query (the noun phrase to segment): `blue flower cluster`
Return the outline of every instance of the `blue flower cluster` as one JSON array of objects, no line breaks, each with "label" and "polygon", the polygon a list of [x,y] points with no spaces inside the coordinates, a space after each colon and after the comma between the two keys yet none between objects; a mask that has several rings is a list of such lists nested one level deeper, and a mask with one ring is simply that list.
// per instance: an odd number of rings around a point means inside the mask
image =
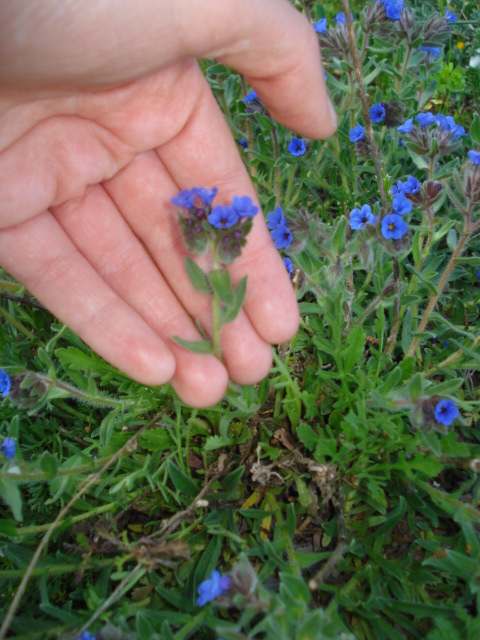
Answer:
[{"label": "blue flower cluster", "polygon": [[7,459],[13,459],[15,455],[16,451],[16,442],[13,438],[5,437],[0,448]]},{"label": "blue flower cluster", "polygon": [[199,596],[196,601],[197,605],[202,606],[220,596],[231,588],[231,579],[227,576],[222,576],[218,571],[214,570],[210,573],[210,578],[202,582],[198,587],[198,592]]},{"label": "blue flower cluster", "polygon": [[231,204],[212,206],[212,202],[218,192],[217,188],[209,189],[201,187],[195,187],[189,190],[183,190],[176,196],[172,198],[172,202],[188,212],[187,216],[179,215],[180,223],[185,242],[189,250],[196,255],[202,255],[212,241],[219,261],[227,264],[233,262],[241,253],[241,249],[246,243],[246,237],[252,228],[252,218],[258,213],[259,209],[248,196],[234,196]]},{"label": "blue flower cluster", "polygon": [[[435,115],[430,112],[421,112],[414,116],[421,128],[425,128],[433,124],[434,124],[446,131],[454,133],[454,139],[457,139],[463,136],[467,136],[467,134],[464,127],[455,123],[453,116],[446,116],[443,114],[439,114]],[[414,127],[413,122],[413,118],[408,118],[404,124],[397,127],[397,131],[404,133],[410,133]]]},{"label": "blue flower cluster", "polygon": [[258,212],[259,208],[253,204],[252,200],[247,196],[242,197],[234,196],[232,205],[223,206],[219,205],[215,206],[207,217],[208,222],[214,227],[220,229],[224,229],[229,228],[240,222],[242,218],[253,218]]},{"label": "blue flower cluster", "polygon": [[387,18],[391,20],[400,20],[401,16],[401,12],[403,12],[404,6],[403,0],[375,0],[376,3],[381,2],[385,10]]},{"label": "blue flower cluster", "polygon": [[394,196],[412,194],[412,195],[418,193],[420,187],[420,183],[414,176],[410,176],[403,182],[399,180],[396,185],[391,186],[390,193]]},{"label": "blue flower cluster", "polygon": [[294,136],[290,141],[288,145],[288,150],[292,155],[297,156],[301,156],[305,154],[306,150],[306,145],[304,141]]},{"label": "blue flower cluster", "polygon": [[374,225],[378,220],[378,216],[374,216],[372,212],[371,208],[367,203],[360,208],[354,208],[350,213],[350,219],[349,223],[351,228],[355,230],[361,229],[365,228],[367,224],[370,225]]},{"label": "blue flower cluster", "polygon": [[[381,226],[382,234],[385,239],[390,239],[397,240],[404,236],[408,230],[408,225],[402,217],[412,210],[412,203],[407,199],[405,195],[408,191],[404,190],[406,184],[408,189],[414,188],[414,181],[419,182],[411,176],[403,185],[400,180],[395,189],[399,189],[399,182],[402,185],[399,192],[393,197],[392,204],[393,213],[388,215],[383,218]],[[419,185],[416,190],[418,191]]]},{"label": "blue flower cluster", "polygon": [[280,206],[276,206],[275,211],[267,213],[267,226],[271,231],[271,236],[277,249],[288,249],[290,246],[293,239],[293,235],[287,225],[287,221]]},{"label": "blue flower cluster", "polygon": [[11,386],[11,380],[7,373],[2,369],[4,368],[0,369],[0,394],[1,392],[3,398],[7,397],[9,394]]},{"label": "blue flower cluster", "polygon": [[450,400],[442,400],[435,406],[435,418],[437,422],[447,426],[451,425],[454,420],[458,417],[459,411],[454,402]]}]

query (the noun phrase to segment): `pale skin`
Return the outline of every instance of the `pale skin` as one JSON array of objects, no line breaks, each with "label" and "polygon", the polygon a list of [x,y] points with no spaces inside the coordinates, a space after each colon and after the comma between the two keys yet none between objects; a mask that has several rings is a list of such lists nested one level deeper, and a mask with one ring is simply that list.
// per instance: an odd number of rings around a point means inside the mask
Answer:
[{"label": "pale skin", "polygon": [[0,4],[0,264],[105,359],[142,384],[159,385],[170,381],[178,396],[190,406],[207,407],[221,400],[229,380],[251,385],[266,376],[271,365],[271,345],[289,340],[300,323],[296,301],[288,275],[261,216],[257,216],[243,255],[230,269],[234,283],[248,273],[248,288],[244,309],[235,321],[222,329],[223,364],[212,355],[192,354],[171,341],[174,334],[189,340],[201,339],[193,319],[211,330],[210,300],[194,291],[182,265],[186,252],[180,236],[175,208],[169,200],[183,188],[218,186],[217,204],[228,203],[234,195],[247,195],[259,203],[233,138],[195,59],[215,58],[247,77],[275,119],[299,135],[320,139],[330,136],[337,128],[324,85],[318,42],[312,27],[286,0],[144,0],[129,1],[14,0]]}]

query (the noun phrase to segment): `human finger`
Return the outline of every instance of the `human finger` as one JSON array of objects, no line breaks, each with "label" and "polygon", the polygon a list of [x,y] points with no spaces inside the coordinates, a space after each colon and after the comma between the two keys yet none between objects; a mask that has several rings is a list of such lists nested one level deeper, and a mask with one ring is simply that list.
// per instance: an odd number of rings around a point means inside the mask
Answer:
[{"label": "human finger", "polygon": [[0,231],[0,253],[3,267],[26,286],[37,298],[74,331],[101,356],[139,382],[149,385],[158,385],[167,382],[175,373],[175,359],[171,351],[164,342],[132,308],[109,287],[77,249],[51,214],[46,211],[31,220]]}]

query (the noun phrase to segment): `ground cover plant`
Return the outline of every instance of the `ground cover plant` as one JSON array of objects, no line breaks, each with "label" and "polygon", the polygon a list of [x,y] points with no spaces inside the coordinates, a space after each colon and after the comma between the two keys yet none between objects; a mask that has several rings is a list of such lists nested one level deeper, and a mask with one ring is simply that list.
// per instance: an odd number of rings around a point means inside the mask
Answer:
[{"label": "ground cover plant", "polygon": [[[257,189],[273,242],[282,254],[298,297],[303,322],[295,339],[275,350],[271,375],[254,388],[231,385],[223,402],[209,410],[194,410],[180,403],[170,388],[144,388],[102,361],[4,272],[0,280],[1,412],[0,453],[0,638],[219,639],[477,639],[480,635],[480,481],[479,379],[480,221],[480,12],[475,2],[313,2],[301,0],[296,7],[307,15],[321,43],[328,88],[339,117],[338,133],[325,142],[303,140],[276,124],[244,80],[212,60],[202,66],[230,125]],[[215,211],[212,192],[198,188],[177,198],[180,223],[192,252],[205,240],[222,265],[238,255],[256,210],[239,195],[229,208]],[[246,282],[234,290],[222,269],[205,275],[189,262],[186,267],[195,285],[210,295],[219,330],[241,308]],[[221,353],[219,335],[213,341],[185,347]],[[189,237],[196,209],[201,209],[199,230]]]}]

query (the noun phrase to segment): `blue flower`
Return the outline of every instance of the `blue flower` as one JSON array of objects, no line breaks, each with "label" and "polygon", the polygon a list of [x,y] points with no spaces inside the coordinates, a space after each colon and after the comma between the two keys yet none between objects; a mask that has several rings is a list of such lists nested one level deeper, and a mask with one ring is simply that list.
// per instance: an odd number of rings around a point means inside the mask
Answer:
[{"label": "blue flower", "polygon": [[454,138],[457,139],[460,137],[468,135],[465,130],[463,126],[456,124],[452,116],[446,116],[443,114],[437,114],[435,117],[435,121],[437,125],[447,131],[450,131],[454,133]]},{"label": "blue flower", "polygon": [[428,112],[424,113],[420,113],[416,116],[416,120],[418,121],[421,127],[426,127],[435,122],[436,122],[436,118],[432,113]]},{"label": "blue flower", "polygon": [[242,139],[238,141],[238,145],[245,149],[249,148],[248,147],[248,141],[246,139]]},{"label": "blue flower", "polygon": [[406,194],[413,194],[411,195],[418,193],[420,186],[420,182],[413,176],[409,176],[403,185],[403,193]]},{"label": "blue flower", "polygon": [[283,260],[284,265],[287,270],[290,278],[293,272],[293,265],[291,260],[289,257],[285,257]]},{"label": "blue flower", "polygon": [[274,211],[267,213],[267,225],[268,229],[272,230],[276,229],[280,225],[286,225],[286,218],[284,217],[282,208],[279,206],[277,206]]},{"label": "blue flower", "polygon": [[419,50],[426,53],[431,55],[434,58],[438,58],[440,55],[441,51],[441,47],[435,47],[424,45],[419,46]]},{"label": "blue flower", "polygon": [[448,7],[446,9],[446,13],[445,17],[448,23],[453,23],[457,22],[458,19],[456,15],[450,11]]},{"label": "blue flower", "polygon": [[362,229],[368,224],[375,224],[378,219],[378,216],[374,216],[369,205],[366,204],[361,207],[361,209],[355,207],[350,213],[350,227],[355,230]]},{"label": "blue flower", "polygon": [[172,202],[177,205],[184,208],[189,209],[193,208],[196,194],[196,189],[194,188],[190,190],[183,190],[176,196],[171,198]]},{"label": "blue flower", "polygon": [[306,146],[304,141],[298,138],[294,137],[290,141],[288,145],[288,150],[292,155],[297,156],[301,156],[305,154],[306,150]]},{"label": "blue flower", "polygon": [[238,215],[239,218],[252,218],[259,212],[259,207],[255,206],[252,201],[250,197],[246,196],[241,197],[237,196],[233,196],[233,207]]},{"label": "blue flower", "polygon": [[225,206],[217,206],[213,208],[210,214],[207,218],[211,225],[216,228],[223,229],[229,228],[236,224],[239,220],[238,213],[232,205],[227,205]]},{"label": "blue flower", "polygon": [[364,137],[364,129],[361,125],[357,124],[354,128],[350,130],[350,141],[352,142],[356,142],[362,140]]},{"label": "blue flower", "polygon": [[9,437],[5,437],[2,444],[0,448],[7,459],[13,459],[15,455],[16,449],[16,441]]},{"label": "blue flower", "polygon": [[413,176],[409,176],[405,182],[399,180],[396,185],[393,185],[390,190],[391,196],[397,196],[401,194],[414,194],[418,193],[420,185],[419,181]]},{"label": "blue flower", "polygon": [[435,419],[440,423],[447,426],[451,425],[454,419],[458,418],[459,411],[454,402],[450,400],[442,400],[435,406]]},{"label": "blue flower", "polygon": [[246,104],[252,102],[253,102],[258,99],[258,96],[255,90],[253,89],[243,98],[243,102]]},{"label": "blue flower", "polygon": [[218,191],[219,190],[215,187],[210,190],[202,187],[198,187],[193,189],[193,190],[205,206],[210,206]]},{"label": "blue flower", "polygon": [[407,223],[403,219],[400,215],[395,214],[391,214],[386,216],[382,221],[382,235],[387,239],[399,239],[407,233],[408,229]]},{"label": "blue flower", "polygon": [[401,193],[393,198],[392,203],[392,207],[395,214],[402,216],[408,213],[412,210],[412,203],[407,199],[403,193]]},{"label": "blue flower", "polygon": [[95,636],[92,636],[88,633],[90,632],[85,631],[77,640],[95,640]]},{"label": "blue flower", "polygon": [[372,106],[369,111],[370,115],[370,117],[373,123],[378,123],[382,121],[384,119],[385,115],[385,109],[380,103]]},{"label": "blue flower", "polygon": [[413,128],[413,118],[409,118],[402,126],[397,127],[397,131],[398,131],[402,133],[410,133]]},{"label": "blue flower", "polygon": [[480,152],[477,152],[473,150],[469,150],[467,154],[471,161],[473,165],[480,165]]},{"label": "blue flower", "polygon": [[382,0],[382,3],[385,9],[387,18],[393,20],[400,20],[401,15],[401,11],[404,9],[403,0]]},{"label": "blue flower", "polygon": [[280,224],[271,232],[271,236],[277,249],[287,249],[289,248],[293,238],[293,235],[289,228],[284,224]]},{"label": "blue flower", "polygon": [[198,592],[199,596],[196,601],[197,605],[202,606],[209,602],[214,600],[225,592],[231,588],[231,582],[229,576],[223,576],[217,571],[215,570],[210,573],[210,578],[202,582],[198,587]]},{"label": "blue flower", "polygon": [[4,368],[0,369],[0,393],[2,393],[2,397],[4,398],[8,396],[11,386],[11,380],[7,373],[2,369]]},{"label": "blue flower", "polygon": [[[335,16],[334,21],[337,24],[347,24],[346,17],[344,12],[340,12]],[[351,18],[352,22],[354,20],[353,13],[351,13]]]},{"label": "blue flower", "polygon": [[478,270],[477,268],[476,276],[477,280],[480,280],[480,267]]},{"label": "blue flower", "polygon": [[323,34],[327,32],[327,20],[326,18],[322,18],[317,21],[317,22],[313,27],[315,32],[318,33]]}]

